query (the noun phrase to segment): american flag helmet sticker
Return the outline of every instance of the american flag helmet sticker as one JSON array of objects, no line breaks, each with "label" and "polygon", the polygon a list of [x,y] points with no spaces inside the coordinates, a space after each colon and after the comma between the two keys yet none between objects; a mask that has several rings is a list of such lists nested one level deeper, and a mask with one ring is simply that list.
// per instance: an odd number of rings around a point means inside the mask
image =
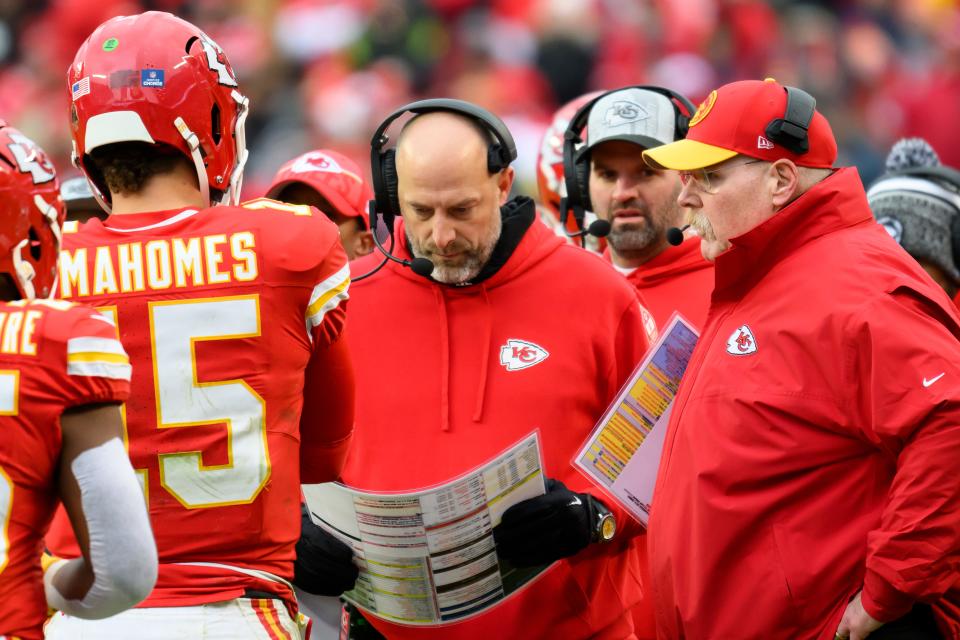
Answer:
[{"label": "american flag helmet sticker", "polygon": [[72,96],[72,100],[75,101],[79,98],[90,93],[90,80],[89,76],[87,76],[72,84],[71,90]]}]

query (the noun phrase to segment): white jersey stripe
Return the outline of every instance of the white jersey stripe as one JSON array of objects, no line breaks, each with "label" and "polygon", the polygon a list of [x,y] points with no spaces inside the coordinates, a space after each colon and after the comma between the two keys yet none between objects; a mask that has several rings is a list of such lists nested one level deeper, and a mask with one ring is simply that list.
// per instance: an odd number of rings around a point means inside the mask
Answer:
[{"label": "white jersey stripe", "polygon": [[131,376],[132,368],[130,364],[126,364],[103,362],[68,362],[67,367],[67,374],[77,376],[99,377],[129,381]]},{"label": "white jersey stripe", "polygon": [[87,353],[105,353],[121,355],[127,355],[122,345],[118,340],[108,338],[92,337],[79,337],[69,339],[67,343],[67,351],[68,355]]},{"label": "white jersey stripe", "polygon": [[348,265],[345,266],[315,287],[311,295],[306,314],[308,328],[317,326],[321,324],[326,313],[337,307],[341,301],[349,299],[350,270]]},{"label": "white jersey stripe", "polygon": [[164,227],[174,224],[190,217],[198,213],[199,210],[187,209],[172,217],[151,225],[135,228],[126,229],[104,226],[104,228],[112,231],[124,233],[130,233],[158,228]]}]

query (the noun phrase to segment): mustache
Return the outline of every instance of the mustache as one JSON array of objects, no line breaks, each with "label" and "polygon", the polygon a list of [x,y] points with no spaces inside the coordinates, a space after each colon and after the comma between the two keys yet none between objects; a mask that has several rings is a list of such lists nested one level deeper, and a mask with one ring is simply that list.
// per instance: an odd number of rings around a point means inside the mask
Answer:
[{"label": "mustache", "polygon": [[422,252],[432,254],[444,253],[444,254],[464,252],[468,252],[473,249],[468,242],[456,240],[450,243],[441,251],[438,246],[431,242],[425,242],[419,247]]},{"label": "mustache", "polygon": [[706,217],[700,213],[691,213],[686,216],[686,221],[697,233],[700,237],[709,239],[713,237],[713,231],[712,226]]}]

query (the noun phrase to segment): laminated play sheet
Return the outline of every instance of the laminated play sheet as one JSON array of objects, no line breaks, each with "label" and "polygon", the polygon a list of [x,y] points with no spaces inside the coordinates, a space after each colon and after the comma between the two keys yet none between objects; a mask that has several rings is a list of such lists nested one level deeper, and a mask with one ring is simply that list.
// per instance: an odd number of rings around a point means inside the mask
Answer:
[{"label": "laminated play sheet", "polygon": [[643,525],[647,525],[657,472],[673,401],[698,339],[697,331],[680,316],[675,314],[660,337],[612,403],[574,459],[574,464],[591,480],[609,494]]},{"label": "laminated play sheet", "polygon": [[361,491],[336,483],[302,486],[313,520],[352,547],[361,572],[355,588],[343,596],[365,611],[390,621],[412,625],[438,625],[462,620],[495,606],[542,573],[546,567],[516,569],[497,556],[492,532],[505,510],[518,502],[545,493],[545,488],[538,433],[534,432],[478,468],[439,486],[402,493],[376,493]]}]

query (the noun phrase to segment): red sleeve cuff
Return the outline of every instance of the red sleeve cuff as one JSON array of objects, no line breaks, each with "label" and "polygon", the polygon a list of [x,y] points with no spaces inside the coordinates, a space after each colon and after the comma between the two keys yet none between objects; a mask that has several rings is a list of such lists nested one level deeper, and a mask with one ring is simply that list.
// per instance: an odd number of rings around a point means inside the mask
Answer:
[{"label": "red sleeve cuff", "polygon": [[301,443],[301,484],[315,484],[333,481],[338,479],[346,460],[352,438],[352,430],[348,435],[336,441],[327,443]]},{"label": "red sleeve cuff", "polygon": [[913,598],[895,589],[886,582],[882,577],[868,569],[865,577],[861,598],[862,603],[867,613],[878,621],[886,623],[901,617],[910,611],[915,602]]}]

